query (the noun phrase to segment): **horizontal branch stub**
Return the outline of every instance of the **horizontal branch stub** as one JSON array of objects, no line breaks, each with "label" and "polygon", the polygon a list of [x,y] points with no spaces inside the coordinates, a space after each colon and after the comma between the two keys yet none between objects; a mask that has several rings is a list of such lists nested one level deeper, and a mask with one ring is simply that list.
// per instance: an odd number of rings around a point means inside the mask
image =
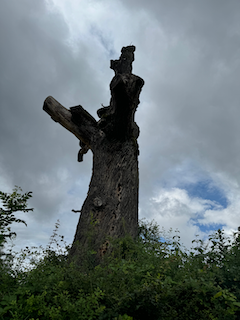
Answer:
[{"label": "horizontal branch stub", "polygon": [[79,115],[78,115],[81,120],[77,122],[73,121],[73,116],[71,111],[67,109],[63,106],[56,100],[50,96],[44,100],[43,110],[47,112],[51,117],[54,121],[59,123],[69,131],[73,133],[77,138],[85,143],[85,144],[90,145],[94,135],[98,129],[97,128],[97,123],[95,119],[85,110],[80,106],[78,108]]}]

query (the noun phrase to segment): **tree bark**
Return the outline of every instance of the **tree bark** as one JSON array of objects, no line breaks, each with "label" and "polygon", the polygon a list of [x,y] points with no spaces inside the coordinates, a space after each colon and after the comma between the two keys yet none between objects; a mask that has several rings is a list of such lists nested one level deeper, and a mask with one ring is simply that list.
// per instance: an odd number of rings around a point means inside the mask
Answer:
[{"label": "tree bark", "polygon": [[99,109],[97,113],[100,118],[98,122],[85,110],[80,106],[73,107],[68,110],[50,96],[45,100],[43,108],[53,119],[75,135],[80,141],[81,148],[78,155],[78,160],[82,162],[84,154],[91,148],[93,155],[93,169],[92,176],[87,197],[82,207],[79,221],[74,239],[69,255],[71,260],[76,260],[80,265],[86,251],[90,249],[94,251],[93,255],[95,264],[99,263],[104,254],[110,251],[110,239],[121,237],[128,234],[136,238],[138,230],[138,192],[139,184],[138,161],[138,145],[137,140],[139,133],[139,129],[134,120],[134,115],[139,103],[139,97],[144,81],[131,73],[135,46],[122,47],[122,53],[119,60],[111,61],[111,68],[115,71],[115,75],[110,84],[111,96],[110,106]]}]

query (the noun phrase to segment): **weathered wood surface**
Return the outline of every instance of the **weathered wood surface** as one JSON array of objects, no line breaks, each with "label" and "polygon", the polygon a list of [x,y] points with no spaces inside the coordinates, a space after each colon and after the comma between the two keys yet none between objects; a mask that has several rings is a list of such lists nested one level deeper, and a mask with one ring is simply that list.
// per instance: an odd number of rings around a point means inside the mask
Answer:
[{"label": "weathered wood surface", "polygon": [[78,109],[79,118],[81,118],[81,126],[75,124],[72,120],[72,115],[71,111],[62,106],[58,101],[53,98],[54,97],[49,96],[44,100],[43,110],[47,112],[55,122],[59,122],[61,125],[71,132],[80,140],[84,141],[84,143],[90,143],[91,140],[97,129],[97,123],[95,119],[85,110],[80,106],[74,107]]},{"label": "weathered wood surface", "polygon": [[70,254],[70,259],[76,259],[80,264],[84,252],[90,246],[95,252],[95,263],[99,262],[101,258],[109,249],[109,237],[119,237],[129,234],[133,237],[137,236],[138,226],[138,194],[139,184],[138,161],[138,148],[137,139],[139,135],[139,129],[134,120],[134,115],[139,103],[139,97],[144,81],[139,77],[131,73],[135,47],[130,46],[122,48],[122,53],[119,60],[111,61],[111,68],[115,71],[115,75],[110,84],[111,95],[110,106],[99,109],[97,113],[100,118],[98,122],[85,110],[80,106],[73,107],[69,110],[65,108],[53,98],[49,97],[45,100],[43,109],[51,116],[53,120],[58,122],[77,137],[80,141],[81,149],[78,156],[79,161],[83,161],[83,155],[90,149],[93,154],[93,169],[92,176],[87,197],[82,207],[79,221]]}]

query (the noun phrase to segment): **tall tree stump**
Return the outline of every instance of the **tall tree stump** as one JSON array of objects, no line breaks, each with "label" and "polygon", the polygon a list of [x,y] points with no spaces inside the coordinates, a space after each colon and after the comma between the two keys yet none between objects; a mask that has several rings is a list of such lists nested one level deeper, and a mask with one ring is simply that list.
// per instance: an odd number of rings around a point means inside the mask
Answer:
[{"label": "tall tree stump", "polygon": [[75,259],[80,264],[84,252],[90,247],[94,252],[95,263],[99,262],[103,256],[109,249],[109,239],[123,237],[126,233],[136,238],[138,230],[138,196],[139,182],[138,159],[138,146],[137,139],[139,135],[139,129],[134,120],[135,112],[139,103],[139,96],[144,83],[143,79],[132,74],[132,63],[134,59],[135,46],[122,47],[120,60],[111,60],[110,68],[114,70],[115,74],[110,84],[111,95],[110,106],[101,108],[96,112],[101,120],[97,121],[81,106],[71,107],[69,111],[65,108],[51,96],[45,99],[43,108],[52,118],[74,134],[80,141],[81,148],[78,154],[78,161],[82,161],[85,153],[90,149],[93,154],[93,169],[92,176],[87,197],[83,204],[73,243],[69,254],[71,260]]}]

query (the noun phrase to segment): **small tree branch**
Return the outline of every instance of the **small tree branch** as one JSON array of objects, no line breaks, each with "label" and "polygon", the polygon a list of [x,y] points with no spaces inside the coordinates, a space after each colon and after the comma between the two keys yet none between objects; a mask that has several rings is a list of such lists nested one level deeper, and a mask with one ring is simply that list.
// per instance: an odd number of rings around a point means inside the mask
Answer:
[{"label": "small tree branch", "polygon": [[[86,144],[90,146],[92,139],[94,135],[98,131],[97,124],[96,120],[85,110],[80,106],[75,107],[71,108],[71,111],[62,106],[58,101],[53,98],[54,97],[49,96],[44,100],[43,110],[47,112],[51,117],[54,121],[59,123],[69,131],[73,133],[78,139],[82,141]],[[75,113],[77,113],[77,121],[76,118]],[[73,113],[72,111],[73,108]]]}]

